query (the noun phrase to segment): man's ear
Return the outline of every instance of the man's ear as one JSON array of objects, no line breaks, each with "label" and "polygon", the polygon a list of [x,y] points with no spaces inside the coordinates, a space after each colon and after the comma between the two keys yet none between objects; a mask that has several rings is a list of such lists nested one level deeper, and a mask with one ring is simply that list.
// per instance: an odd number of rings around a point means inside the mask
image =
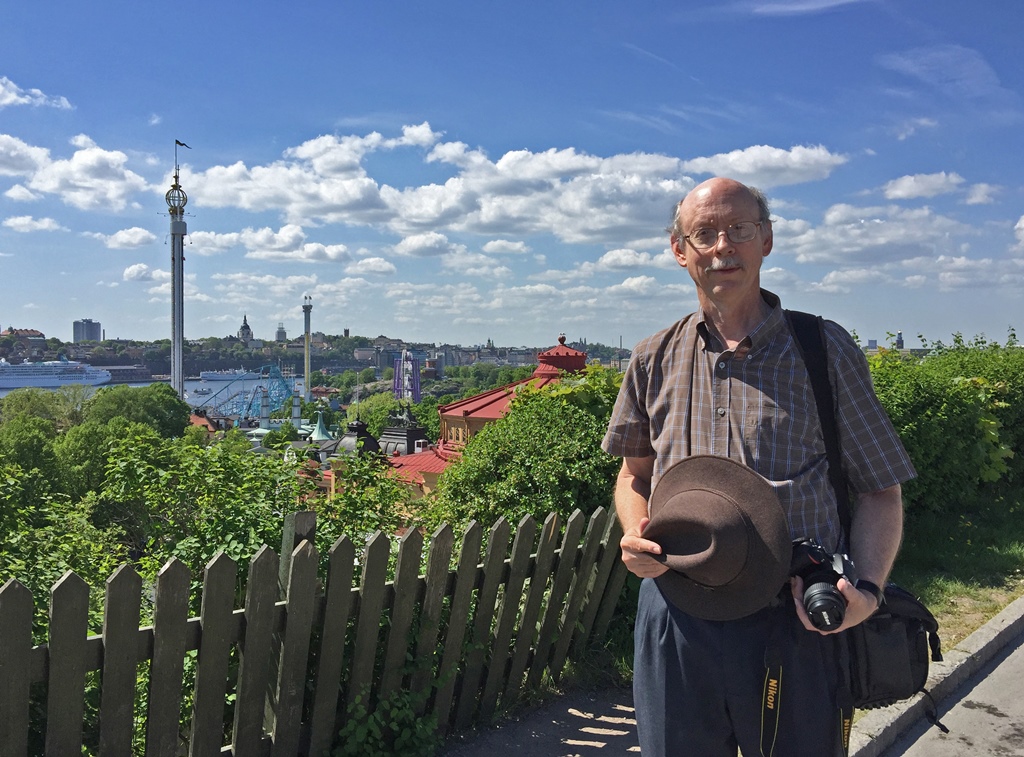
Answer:
[{"label": "man's ear", "polygon": [[671,237],[671,247],[675,258],[681,267],[687,267],[685,249],[683,246],[685,243],[680,237]]},{"label": "man's ear", "polygon": [[762,243],[762,256],[767,257],[770,253],[773,247],[773,231],[770,220],[767,224],[767,232]]}]

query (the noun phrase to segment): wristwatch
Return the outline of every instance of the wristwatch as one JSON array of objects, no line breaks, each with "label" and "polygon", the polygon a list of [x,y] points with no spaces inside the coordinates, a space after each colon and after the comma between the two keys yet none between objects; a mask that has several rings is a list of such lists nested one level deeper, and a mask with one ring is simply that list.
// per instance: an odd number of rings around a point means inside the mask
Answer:
[{"label": "wristwatch", "polygon": [[870,592],[876,598],[877,606],[880,608],[884,602],[884,594],[882,589],[876,584],[870,581],[862,579],[858,579],[855,584],[856,589]]}]

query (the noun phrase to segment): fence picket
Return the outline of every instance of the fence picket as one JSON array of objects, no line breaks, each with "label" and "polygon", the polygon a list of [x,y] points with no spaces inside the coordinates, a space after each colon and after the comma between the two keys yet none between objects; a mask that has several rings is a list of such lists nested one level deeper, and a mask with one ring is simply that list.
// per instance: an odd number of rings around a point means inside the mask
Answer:
[{"label": "fence picket", "polygon": [[269,660],[271,649],[271,639],[274,629],[275,605],[278,594],[278,556],[269,546],[262,546],[251,561],[249,567],[244,615],[245,621],[244,637],[240,645],[238,680],[236,693],[234,726],[232,746],[236,755],[255,755],[263,736],[264,703],[269,673]]},{"label": "fence picket", "polygon": [[16,579],[9,579],[0,590],[0,686],[0,757],[24,757],[28,749],[29,705],[30,681],[28,667],[32,641],[33,602],[31,592]]},{"label": "fence picket", "polygon": [[103,635],[103,660],[99,723],[99,754],[104,755],[122,755],[131,753],[134,697],[137,676],[137,640],[140,617],[141,593],[141,578],[130,565],[122,565],[107,579]]},{"label": "fence picket", "polygon": [[293,757],[298,753],[301,717],[305,687],[305,677],[314,613],[318,560],[318,553],[311,542],[303,541],[289,556],[290,571],[287,582],[287,616],[285,632],[282,640],[277,685],[277,707],[271,755],[275,757]]},{"label": "fence picket", "polygon": [[391,619],[382,672],[377,696],[379,701],[386,701],[400,686],[410,645],[409,633],[416,604],[418,600],[419,578],[423,538],[418,529],[409,529],[400,542],[393,586],[394,590],[390,615]]},{"label": "fence picket", "polygon": [[354,568],[354,546],[348,538],[343,536],[332,546],[329,559],[327,588],[320,632],[320,644],[310,724],[309,755],[321,755],[328,750],[335,734],[336,711],[343,667],[346,632],[353,603],[352,579]]},{"label": "fence picket", "polygon": [[502,706],[505,707],[517,694],[521,685],[530,650],[534,646],[538,630],[538,620],[553,566],[555,549],[559,532],[559,516],[555,513],[549,513],[543,524],[534,562],[534,567],[522,616],[516,638],[502,699]]},{"label": "fence picket", "polygon": [[577,509],[568,519],[559,550],[558,563],[547,601],[536,647],[527,680],[527,687],[535,688],[539,683],[545,669],[549,665],[563,602],[571,583],[575,567],[575,559],[584,525],[585,516]]},{"label": "fence picket", "polygon": [[410,679],[410,691],[423,692],[425,696],[414,703],[414,709],[417,715],[422,715],[426,712],[432,675],[441,617],[449,575],[454,537],[452,529],[446,524],[436,530],[431,538],[420,618],[419,633],[414,653],[415,668]]},{"label": "fence picket", "polygon": [[356,633],[346,703],[350,707],[361,697],[368,710],[372,711],[370,697],[379,636],[381,615],[385,591],[385,585],[390,549],[390,540],[378,530],[367,543],[364,555]]},{"label": "fence picket", "polygon": [[590,637],[594,622],[600,608],[608,580],[614,565],[619,556],[618,537],[611,541],[614,534],[619,531],[617,518],[609,512],[598,546],[597,560],[581,614],[578,632],[575,637],[571,649],[571,654],[576,658],[583,652]]},{"label": "fence picket", "polygon": [[[600,509],[588,521],[578,510],[568,519],[559,544],[559,517],[551,513],[540,530],[531,516],[519,521],[509,555],[510,524],[502,518],[490,529],[482,558],[483,529],[474,521],[463,534],[456,568],[452,569],[454,533],[445,525],[431,537],[425,575],[420,575],[423,535],[409,530],[398,546],[394,582],[387,583],[391,541],[378,532],[366,544],[358,588],[352,588],[356,551],[350,539],[340,538],[331,549],[325,594],[317,583],[318,555],[311,539],[280,558],[267,546],[250,559],[244,609],[235,610],[237,565],[221,552],[205,566],[200,618],[188,619],[190,576],[185,564],[172,558],[156,576],[153,628],[139,628],[142,581],[130,565],[121,566],[107,581],[102,636],[88,637],[89,587],[70,570],[51,591],[49,644],[31,647],[32,597],[16,580],[0,586],[0,757],[27,753],[31,687],[46,679],[46,755],[78,754],[82,749],[84,722],[85,687],[88,671],[99,670],[99,755],[131,753],[136,729],[133,707],[140,662],[149,662],[147,712],[144,723],[146,755],[180,755],[180,711],[185,654],[197,652],[188,755],[210,757],[223,754],[289,757],[326,754],[345,721],[344,709],[359,700],[370,714],[396,690],[410,689],[417,715],[436,717],[440,736],[511,705],[523,684],[534,687],[546,670],[557,679],[567,656],[581,651],[589,637],[605,631],[625,579],[617,544],[620,534],[616,520]],[[315,514],[301,512],[287,519],[282,544],[315,534]],[[238,660],[230,747],[224,745],[226,697],[235,643]],[[403,687],[409,657],[417,663]],[[282,599],[280,579],[288,581]],[[382,641],[381,626],[390,628]]]},{"label": "fence picket", "polygon": [[177,757],[178,749],[183,667],[186,642],[185,637],[188,611],[190,572],[185,564],[176,558],[171,558],[158,572],[153,627],[153,657],[150,673],[146,730],[146,757]]},{"label": "fence picket", "polygon": [[470,645],[465,657],[465,671],[458,697],[456,716],[456,728],[464,728],[471,723],[479,701],[481,678],[486,659],[491,648],[491,626],[498,591],[503,577],[505,556],[508,548],[510,525],[504,518],[499,518],[489,532],[486,556],[483,567],[483,583],[478,593]]},{"label": "fence picket", "polygon": [[201,632],[198,650],[198,662],[195,681],[189,749],[189,757],[214,757],[220,753],[224,738],[224,712],[231,645],[233,641],[231,629],[238,565],[222,551],[207,563],[204,573],[200,621]]},{"label": "fence picket", "polygon": [[463,654],[463,647],[469,619],[472,595],[476,585],[477,569],[483,530],[481,525],[472,520],[464,532],[452,596],[448,621],[443,646],[442,658],[438,668],[433,710],[437,718],[438,730],[441,736],[448,731],[453,698],[456,690],[458,667]]},{"label": "fence picket", "polygon": [[596,557],[605,528],[607,513],[604,509],[599,507],[592,514],[589,520],[583,543],[582,555],[579,561],[580,569],[576,572],[570,593],[566,599],[561,618],[561,628],[554,646],[550,666],[553,678],[558,681],[572,642],[578,631],[576,625],[581,613],[581,609],[589,587]]},{"label": "fence picket", "polygon": [[530,558],[536,534],[536,521],[528,515],[522,518],[516,529],[509,566],[509,574],[493,634],[492,651],[480,703],[480,718],[484,721],[490,721],[493,716],[511,652],[512,635],[517,625],[516,621],[519,616],[524,584],[530,567]]},{"label": "fence picket", "polygon": [[89,587],[75,573],[68,571],[54,586],[51,592],[49,623],[47,698],[47,727],[44,752],[49,756],[80,754],[82,749],[85,682],[86,672],[85,651],[88,628]]}]

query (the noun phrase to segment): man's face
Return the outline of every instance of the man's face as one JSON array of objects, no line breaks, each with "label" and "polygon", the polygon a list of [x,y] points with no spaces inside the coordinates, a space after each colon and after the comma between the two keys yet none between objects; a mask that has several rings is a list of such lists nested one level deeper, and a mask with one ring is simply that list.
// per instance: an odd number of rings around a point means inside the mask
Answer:
[{"label": "man's face", "polygon": [[750,241],[733,243],[724,232],[734,224],[759,221],[759,209],[756,200],[743,185],[724,179],[713,179],[697,187],[683,201],[679,213],[683,235],[689,235],[704,227],[721,232],[715,245],[708,250],[698,250],[683,237],[674,238],[672,244],[673,251],[679,264],[687,269],[700,292],[713,301],[729,304],[747,297],[760,297],[759,273],[762,261],[771,251],[773,238],[770,222],[762,223]]}]

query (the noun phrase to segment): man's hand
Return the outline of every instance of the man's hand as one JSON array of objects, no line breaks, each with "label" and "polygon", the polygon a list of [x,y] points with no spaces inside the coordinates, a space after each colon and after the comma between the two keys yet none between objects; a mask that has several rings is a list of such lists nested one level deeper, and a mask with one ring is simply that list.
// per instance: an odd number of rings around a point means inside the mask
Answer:
[{"label": "man's hand", "polygon": [[661,554],[661,547],[655,542],[642,538],[642,533],[650,521],[648,518],[642,518],[637,528],[628,530],[620,540],[623,562],[629,571],[643,578],[654,578],[668,571],[668,567],[662,563],[650,557],[650,554]]},{"label": "man's hand", "polygon": [[838,580],[837,587],[846,602],[846,612],[842,625],[831,631],[820,630],[812,624],[803,604],[804,585],[803,578],[794,575],[791,579],[791,587],[797,614],[803,625],[807,630],[826,635],[838,633],[861,623],[877,611],[877,599],[872,593],[866,590],[859,590],[843,576]]}]

